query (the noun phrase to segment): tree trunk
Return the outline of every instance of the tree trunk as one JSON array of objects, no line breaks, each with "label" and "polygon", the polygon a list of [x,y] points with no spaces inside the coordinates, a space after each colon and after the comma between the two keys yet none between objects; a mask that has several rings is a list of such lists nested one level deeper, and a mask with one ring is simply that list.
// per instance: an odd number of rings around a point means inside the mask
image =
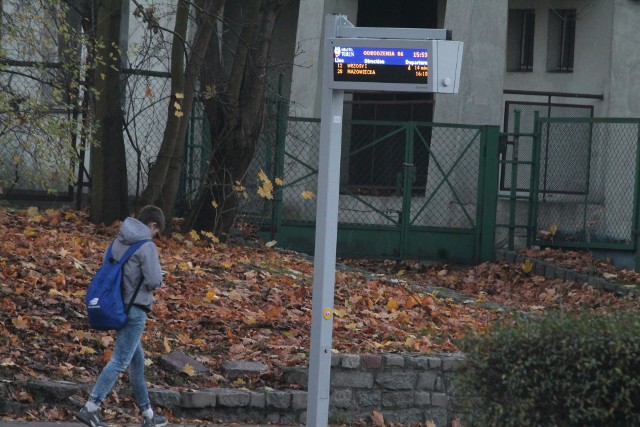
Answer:
[{"label": "tree trunk", "polygon": [[259,139],[263,121],[266,92],[266,72],[272,33],[282,6],[280,1],[272,2],[258,15],[259,1],[254,1],[250,7],[243,29],[239,47],[237,51],[226,95],[205,104],[205,110],[211,126],[212,140],[212,152],[209,162],[208,180],[201,192],[198,200],[186,224],[188,228],[211,230],[218,235],[224,235],[234,223],[239,205],[239,196],[242,192],[238,184],[243,182],[248,168],[254,156]]},{"label": "tree trunk", "polygon": [[[204,0],[201,16],[185,70],[181,70],[184,83],[182,92],[184,96],[181,103],[181,109],[182,115],[177,123],[171,124],[172,130],[168,124],[158,158],[153,171],[153,182],[151,182],[151,174],[148,186],[143,193],[142,203],[156,203],[163,209],[167,222],[167,233],[171,231],[171,221],[174,216],[175,205],[182,166],[185,139],[195,94],[195,86],[204,58],[204,53],[214,31],[217,16],[224,3],[224,0]],[[168,117],[175,117],[175,110],[171,111],[174,106],[172,100]],[[177,53],[175,48],[172,52],[172,57]]]},{"label": "tree trunk", "polygon": [[176,94],[184,94],[185,84],[185,72],[184,68],[185,58],[185,47],[183,42],[186,38],[189,15],[189,5],[186,0],[179,0],[176,15],[171,55],[171,94],[168,107],[167,120],[160,149],[155,161],[150,169],[147,185],[140,198],[141,205],[153,204],[163,205],[159,199],[174,148],[181,122],[189,119],[183,115],[177,114],[176,104],[181,105],[181,100],[177,98]]},{"label": "tree trunk", "polygon": [[92,176],[91,195],[91,213],[90,217],[92,222],[109,224],[116,220],[124,219],[128,214],[128,187],[123,129],[124,121],[121,104],[122,86],[120,76],[120,54],[116,46],[119,39],[121,7],[121,0],[103,0],[98,8],[97,29],[96,37],[104,46],[99,53],[106,63],[96,66],[94,77],[95,87],[100,97],[100,101],[96,103],[95,112],[98,125],[96,138],[100,145],[91,148],[91,172]]}]

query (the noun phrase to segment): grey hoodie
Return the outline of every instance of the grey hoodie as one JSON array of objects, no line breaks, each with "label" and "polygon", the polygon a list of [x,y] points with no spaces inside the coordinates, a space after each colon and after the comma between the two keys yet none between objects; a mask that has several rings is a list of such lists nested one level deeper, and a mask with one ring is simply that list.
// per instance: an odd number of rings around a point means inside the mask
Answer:
[{"label": "grey hoodie", "polygon": [[[137,285],[143,276],[143,282],[133,304],[145,307],[150,311],[154,299],[151,292],[162,285],[162,272],[157,248],[153,242],[147,242],[135,251],[124,265],[123,270],[123,284],[122,289],[125,306],[129,303]],[[138,241],[152,238],[151,229],[137,219],[130,217],[125,219],[113,244],[112,251],[112,257],[118,261],[124,254],[130,245]],[[104,257],[106,261],[106,251]]]}]

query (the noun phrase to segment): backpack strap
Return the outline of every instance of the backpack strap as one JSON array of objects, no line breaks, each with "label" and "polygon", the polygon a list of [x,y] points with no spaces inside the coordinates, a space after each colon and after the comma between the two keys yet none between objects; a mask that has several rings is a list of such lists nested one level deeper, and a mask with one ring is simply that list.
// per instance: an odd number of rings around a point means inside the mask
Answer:
[{"label": "backpack strap", "polygon": [[[117,263],[119,264],[123,264],[129,259],[132,254],[140,248],[143,244],[152,241],[149,239],[145,239],[136,242],[129,246],[127,250]],[[125,307],[125,313],[128,314],[130,308],[138,294],[144,279],[142,276],[129,302]],[[112,260],[115,261],[111,256],[111,249],[113,241],[107,250],[107,259],[111,262]],[[124,274],[123,277],[124,280]]]}]

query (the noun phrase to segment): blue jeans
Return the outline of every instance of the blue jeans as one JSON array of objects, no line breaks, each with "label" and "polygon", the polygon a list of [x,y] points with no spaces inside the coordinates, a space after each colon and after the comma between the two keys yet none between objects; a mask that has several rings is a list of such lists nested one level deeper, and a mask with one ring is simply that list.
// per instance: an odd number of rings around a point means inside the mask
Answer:
[{"label": "blue jeans", "polygon": [[115,384],[121,374],[128,367],[129,379],[134,398],[141,412],[151,407],[144,374],[144,354],[141,342],[141,338],[144,330],[148,313],[132,305],[128,314],[128,323],[118,331],[114,350],[109,361],[100,374],[89,397],[90,402],[100,405]]}]

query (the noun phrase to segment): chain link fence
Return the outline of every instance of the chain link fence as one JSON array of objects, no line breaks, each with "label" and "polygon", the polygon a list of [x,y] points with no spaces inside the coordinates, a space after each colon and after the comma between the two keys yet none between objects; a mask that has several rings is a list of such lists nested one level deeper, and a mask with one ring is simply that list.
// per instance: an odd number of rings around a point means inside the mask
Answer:
[{"label": "chain link fence", "polygon": [[[542,118],[540,130],[540,173],[536,180],[534,208],[535,228],[539,244],[572,245],[592,248],[633,249],[638,219],[638,144],[640,140],[640,119],[582,119]],[[554,153],[545,157],[544,153]]]},{"label": "chain link fence", "polygon": [[8,194],[26,197],[37,197],[56,198],[66,200],[70,199],[75,173],[77,136],[74,132],[74,124],[79,115],[79,109],[74,109],[54,96],[55,87],[49,81],[60,81],[62,72],[60,64],[36,64],[14,61],[5,62],[0,67],[0,154],[0,186],[3,190],[0,194]]},{"label": "chain link fence", "polygon": [[[525,162],[532,162],[533,139],[530,135],[534,132],[534,119],[536,111],[540,117],[584,118],[593,117],[593,105],[576,105],[545,103],[507,101],[505,105],[505,111],[504,128],[506,133],[511,135],[507,140],[501,154],[502,159],[500,177],[500,191],[510,191],[514,184],[512,180],[513,164],[507,162],[514,159],[524,163],[517,166],[517,177],[515,183],[517,191],[526,191],[530,188],[531,166]],[[520,119],[517,132],[526,136],[520,136],[514,137],[516,123],[514,122],[515,111],[520,111]],[[542,191],[551,193],[564,191],[560,188],[544,187]],[[557,155],[551,150],[542,152],[543,159]]]},{"label": "chain link fence", "polygon": [[[339,212],[339,223],[353,225],[396,226],[400,224],[406,198],[411,201],[410,225],[464,228],[474,228],[476,223],[474,206],[478,192],[479,154],[480,131],[475,128],[452,127],[402,122],[385,122],[345,120],[343,125]],[[273,214],[273,207],[253,191],[260,185],[253,177],[263,168],[272,180],[282,178],[282,185],[275,185],[274,203],[282,203],[280,220],[290,222],[315,222],[316,204],[313,194],[317,188],[318,154],[320,135],[320,120],[289,117],[286,123],[286,130],[277,136],[276,121],[268,121],[261,148],[247,176],[247,185],[250,195],[242,207],[243,216],[267,225]],[[277,174],[277,154],[280,149],[284,150],[281,161],[282,174]]]}]

